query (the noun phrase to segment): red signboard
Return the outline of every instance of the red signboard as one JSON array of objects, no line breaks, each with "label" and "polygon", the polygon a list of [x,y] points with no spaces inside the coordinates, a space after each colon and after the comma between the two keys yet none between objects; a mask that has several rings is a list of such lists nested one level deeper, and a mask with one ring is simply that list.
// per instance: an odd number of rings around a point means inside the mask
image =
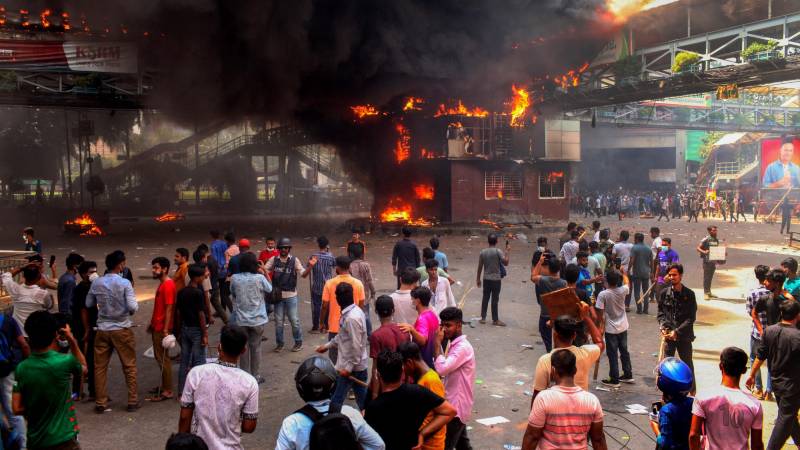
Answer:
[{"label": "red signboard", "polygon": [[762,188],[782,189],[795,188],[800,188],[800,140],[795,138],[790,141],[786,142],[780,138],[773,138],[761,140],[761,163],[760,167],[761,181]]},{"label": "red signboard", "polygon": [[136,73],[138,69],[137,64],[137,48],[133,43],[94,41],[36,41],[0,40],[0,69],[12,70],[61,71],[86,72],[128,73]]}]

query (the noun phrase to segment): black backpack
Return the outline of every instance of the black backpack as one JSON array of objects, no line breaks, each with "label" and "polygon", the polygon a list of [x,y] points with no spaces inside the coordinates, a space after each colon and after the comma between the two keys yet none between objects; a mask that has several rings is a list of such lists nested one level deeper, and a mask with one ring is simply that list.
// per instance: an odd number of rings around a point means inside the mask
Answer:
[{"label": "black backpack", "polygon": [[318,411],[311,405],[307,404],[296,412],[304,415],[311,419],[314,423],[311,429],[309,437],[309,446],[310,450],[363,450],[358,442],[354,428],[348,417],[341,413],[342,404],[331,403],[327,414],[323,414]]}]

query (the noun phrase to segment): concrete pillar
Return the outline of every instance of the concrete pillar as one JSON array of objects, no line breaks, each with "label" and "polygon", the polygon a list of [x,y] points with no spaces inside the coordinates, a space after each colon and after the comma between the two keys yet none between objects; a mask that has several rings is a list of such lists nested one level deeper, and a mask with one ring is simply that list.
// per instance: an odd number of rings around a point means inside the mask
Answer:
[{"label": "concrete pillar", "polygon": [[687,130],[676,130],[675,143],[675,163],[676,185],[680,187],[686,186],[687,182],[686,162],[687,140]]}]

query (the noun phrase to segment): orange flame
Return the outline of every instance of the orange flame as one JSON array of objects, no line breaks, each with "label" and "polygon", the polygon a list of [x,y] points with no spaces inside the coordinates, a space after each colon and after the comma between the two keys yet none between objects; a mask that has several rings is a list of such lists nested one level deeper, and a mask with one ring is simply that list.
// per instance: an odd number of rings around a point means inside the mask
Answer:
[{"label": "orange flame", "polygon": [[605,9],[603,16],[606,19],[616,23],[624,23],[632,16],[642,11],[669,2],[662,0],[606,0]]},{"label": "orange flame", "polygon": [[406,127],[401,123],[397,123],[395,128],[399,136],[396,142],[394,152],[397,164],[400,164],[409,158],[411,153],[410,137],[410,133]]},{"label": "orange flame", "polygon": [[438,117],[450,115],[461,115],[469,117],[488,117],[488,111],[479,107],[475,107],[471,109],[464,106],[463,102],[459,99],[457,106],[448,108],[444,104],[440,104],[438,109],[434,116],[434,117]]},{"label": "orange flame", "polygon": [[419,183],[421,184],[414,184],[413,189],[415,194],[415,198],[421,200],[434,200],[435,189],[433,185]]},{"label": "orange flame", "polygon": [[562,171],[552,171],[554,172],[550,172],[546,175],[545,179],[547,183],[555,183],[559,181],[564,177],[564,172]]},{"label": "orange flame", "polygon": [[419,104],[424,103],[424,99],[417,97],[408,97],[405,104],[403,108],[403,111],[415,110],[418,111],[422,109],[419,105]]},{"label": "orange flame", "polygon": [[423,159],[433,159],[437,158],[437,156],[434,152],[423,147],[420,151],[422,160]]},{"label": "orange flame", "polygon": [[531,102],[529,93],[524,87],[517,88],[516,85],[512,85],[513,97],[511,104],[511,109],[510,113],[511,117],[511,126],[520,127],[524,125],[524,117]]},{"label": "orange flame", "polygon": [[567,89],[570,87],[577,87],[579,84],[581,75],[587,70],[589,66],[589,62],[585,62],[580,68],[571,70],[564,74],[555,76],[553,79],[556,85],[557,85],[563,89]]},{"label": "orange flame", "polygon": [[185,218],[184,214],[175,212],[167,212],[155,218],[156,222],[170,222],[175,221],[184,220]]},{"label": "orange flame", "polygon": [[80,236],[101,236],[105,233],[98,227],[96,223],[87,212],[82,215],[70,221],[65,222],[65,225],[74,227],[81,230]]},{"label": "orange flame", "polygon": [[359,105],[350,107],[353,112],[357,117],[357,118],[362,119],[367,116],[377,116],[380,112],[373,106],[368,104],[366,105]]},{"label": "orange flame", "polygon": [[43,28],[48,28],[51,24],[48,18],[51,14],[51,10],[50,9],[46,9],[40,14],[40,18],[41,22]]},{"label": "orange flame", "polygon": [[503,227],[502,225],[496,222],[492,221],[488,219],[480,219],[478,222],[481,224],[489,225],[490,226],[497,230],[501,230]]},{"label": "orange flame", "polygon": [[430,227],[434,225],[434,221],[431,219],[413,216],[413,209],[411,205],[398,196],[389,201],[388,205],[380,214],[380,220],[384,223],[404,223],[415,226]]}]

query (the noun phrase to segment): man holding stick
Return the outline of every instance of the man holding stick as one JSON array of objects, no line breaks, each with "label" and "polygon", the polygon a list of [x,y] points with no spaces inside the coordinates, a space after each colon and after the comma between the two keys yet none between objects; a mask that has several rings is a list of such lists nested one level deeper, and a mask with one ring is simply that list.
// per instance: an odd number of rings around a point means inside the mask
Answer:
[{"label": "man holding stick", "polygon": [[[662,352],[664,357],[673,357],[677,351],[680,359],[694,372],[692,356],[692,343],[695,337],[692,324],[696,321],[697,305],[694,292],[690,289],[682,285],[683,265],[674,263],[668,270],[665,282],[671,285],[661,291],[658,301],[658,313],[657,318],[660,326],[662,337]],[[693,381],[692,394],[696,386]]]}]

